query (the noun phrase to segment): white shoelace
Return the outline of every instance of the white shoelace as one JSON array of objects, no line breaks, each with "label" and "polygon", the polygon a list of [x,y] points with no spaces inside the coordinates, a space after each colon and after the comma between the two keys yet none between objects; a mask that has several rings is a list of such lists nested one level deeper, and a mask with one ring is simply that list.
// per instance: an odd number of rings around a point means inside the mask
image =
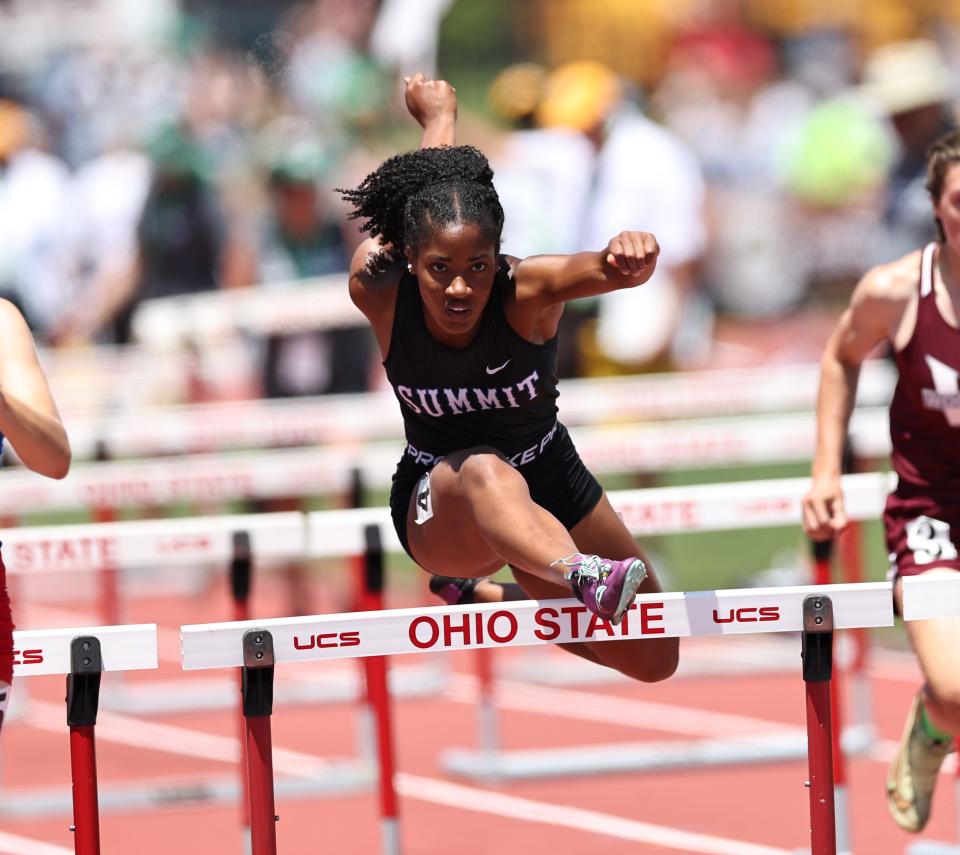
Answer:
[{"label": "white shoelace", "polygon": [[576,574],[599,580],[605,563],[598,555],[584,555],[580,553],[574,553],[570,555],[552,562],[550,566],[560,564],[571,569],[564,573],[564,577],[569,580]]}]

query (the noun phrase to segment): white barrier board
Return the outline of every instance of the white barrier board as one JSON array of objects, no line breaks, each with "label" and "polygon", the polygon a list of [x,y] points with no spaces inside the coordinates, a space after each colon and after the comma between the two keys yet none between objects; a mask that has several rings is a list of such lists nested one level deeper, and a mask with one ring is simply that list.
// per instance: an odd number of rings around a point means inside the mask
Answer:
[{"label": "white barrier board", "polygon": [[[820,366],[802,365],[675,374],[563,381],[558,403],[560,420],[569,427],[663,419],[686,419],[688,423],[665,426],[680,445],[690,445],[695,439],[708,455],[747,453],[759,434],[761,443],[773,442],[793,453],[811,454],[815,424],[813,412]],[[400,407],[390,391],[361,394],[324,396],[289,400],[224,402],[197,405],[128,409],[109,414],[96,411],[65,411],[64,421],[77,457],[88,457],[102,440],[114,457],[193,453],[234,448],[263,448],[320,443],[354,443],[402,436]],[[889,450],[884,409],[890,398],[894,378],[888,365],[876,361],[865,364],[857,391],[860,408],[854,416],[850,433],[861,455],[885,454]],[[745,413],[772,414],[791,409],[804,410],[777,422],[733,420]],[[689,419],[721,416],[732,422],[698,425]]]},{"label": "white barrier board", "polygon": [[5,565],[10,574],[29,574],[110,568],[165,567],[228,562],[234,555],[233,539],[236,533],[248,533],[254,561],[284,560],[303,557],[306,550],[305,516],[298,512],[283,513],[130,521],[77,525],[16,528],[0,531]]},{"label": "white barrier board", "polygon": [[575,599],[418,608],[313,617],[184,626],[181,630],[183,668],[189,670],[242,665],[242,638],[250,630],[270,631],[277,663],[459,650],[487,647],[522,646],[570,642],[798,631],[802,628],[802,602],[809,595],[828,595],[832,600],[835,629],[893,625],[891,582],[640,595],[618,627],[594,617]]},{"label": "white barrier board", "polygon": [[[255,560],[338,557],[363,552],[365,526],[377,525],[384,551],[395,553],[401,550],[387,507],[376,507],[302,514],[298,512],[152,520],[61,526],[11,528],[0,532],[6,566],[12,574],[120,568],[180,566],[187,563],[224,563],[232,557],[234,533],[248,532]],[[613,492],[608,496],[632,532],[639,536],[800,524],[800,499],[809,486],[809,478],[752,481]],[[895,479],[884,472],[843,476],[848,515],[855,520],[878,518]]]},{"label": "white barrier board", "polygon": [[[609,492],[609,499],[632,533],[639,536],[789,525],[801,526],[801,498],[810,487],[809,478],[793,478]],[[360,552],[364,549],[363,529],[369,525],[379,525],[385,551],[396,552],[401,549],[388,508],[363,508],[338,511],[313,512],[309,516],[308,550],[311,557],[329,557]],[[848,517],[853,520],[877,519],[881,514],[887,494],[895,484],[895,476],[888,473],[862,473],[843,477]]]},{"label": "white barrier board", "polygon": [[14,631],[14,677],[22,677],[71,673],[71,642],[79,636],[96,636],[100,643],[104,671],[117,671],[151,669],[157,669],[157,628],[155,624],[66,628]]},{"label": "white barrier board", "polygon": [[[63,481],[43,479],[25,470],[6,472],[0,498],[0,514],[17,515],[40,511],[167,505],[179,502],[223,502],[259,498],[297,497],[346,491],[351,484],[351,470],[357,468],[368,487],[387,487],[404,447],[401,443],[388,442],[367,446],[277,449],[269,451],[170,457],[149,460],[77,464]],[[799,426],[800,436],[774,424],[750,427],[742,423],[736,428],[665,426],[624,429],[580,429],[574,433],[587,466],[598,475],[627,471],[806,458],[812,447],[812,424]]]}]

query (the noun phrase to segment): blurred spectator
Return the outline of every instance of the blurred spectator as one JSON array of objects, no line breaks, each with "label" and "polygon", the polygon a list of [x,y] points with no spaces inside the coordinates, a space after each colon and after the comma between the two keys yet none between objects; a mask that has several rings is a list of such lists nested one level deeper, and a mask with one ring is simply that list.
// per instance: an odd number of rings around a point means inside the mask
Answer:
[{"label": "blurred spectator", "polygon": [[[522,63],[508,67],[495,78],[488,92],[488,102],[492,110],[512,128],[488,149],[494,172],[494,182],[505,213],[502,247],[504,253],[522,258],[530,255],[574,252],[579,249],[584,214],[590,190],[594,157],[594,148],[582,134],[571,128],[535,128],[535,114],[543,96],[547,71],[535,63]],[[560,319],[558,373],[561,378],[582,374],[577,343],[581,326],[591,314],[590,304],[581,301],[569,303]]]},{"label": "blurred spectator", "polygon": [[616,373],[663,367],[679,355],[682,322],[690,298],[699,283],[697,266],[705,246],[704,185],[700,167],[689,148],[670,132],[650,119],[626,99],[621,81],[608,67],[596,62],[582,61],[565,64],[551,73],[536,117],[541,125],[551,128],[571,128],[580,132],[595,150],[591,194],[584,209],[578,249],[595,250],[620,229],[640,229],[654,233],[662,249],[656,273],[644,286],[600,296],[595,336],[586,344],[594,373]]},{"label": "blurred spectator", "polygon": [[152,170],[149,158],[142,152],[118,139],[115,144],[98,156],[84,163],[74,175],[70,190],[70,207],[73,214],[66,230],[69,249],[71,287],[74,297],[52,331],[51,340],[61,344],[88,339],[94,331],[96,311],[88,296],[110,291],[110,283],[125,279],[136,262],[138,250],[137,228],[150,187]]},{"label": "blurred spectator", "polygon": [[[262,287],[330,274],[346,274],[351,251],[342,229],[345,218],[334,215],[325,202],[335,197],[324,187],[331,165],[330,156],[307,123],[287,116],[275,121],[262,132],[260,145],[267,171],[267,205],[254,242],[253,274]],[[363,391],[368,389],[373,343],[367,326],[272,336],[267,340],[263,384],[266,397],[281,397]]]},{"label": "blurred spectator", "polygon": [[285,84],[288,95],[297,109],[309,115],[332,141],[348,136],[351,132],[380,120],[392,89],[387,85],[385,74],[369,52],[370,33],[377,11],[377,0],[316,0],[297,10],[284,26],[291,43]]},{"label": "blurred spectator", "polygon": [[570,128],[535,128],[534,117],[541,100],[548,73],[537,64],[525,63],[508,67],[493,80],[487,99],[494,111],[513,128],[493,146],[491,155],[495,176],[494,181],[506,215],[503,237],[503,248],[506,253],[520,257],[537,254],[574,252],[579,244],[585,203],[589,193],[594,154],[593,146],[583,135]]},{"label": "blurred spectator", "polygon": [[780,75],[778,57],[767,38],[743,25],[738,4],[711,3],[689,27],[680,31],[668,55],[666,72],[652,99],[667,126],[680,135],[698,156],[708,182],[707,207],[710,238],[703,271],[712,302],[720,313],[751,319],[781,315],[797,305],[806,293],[805,275],[790,237],[790,204],[780,182],[780,162],[785,141],[810,108],[814,95],[805,87]]},{"label": "blurred spectator", "polygon": [[69,172],[62,161],[34,145],[34,119],[23,104],[9,98],[0,101],[0,253],[0,295],[14,303],[24,316],[39,340],[44,341],[70,296],[67,292],[65,226],[68,214],[66,205],[69,182]]},{"label": "blurred spectator", "polygon": [[150,184],[137,225],[136,250],[123,265],[103,265],[102,275],[92,282],[75,315],[61,332],[65,340],[84,339],[102,334],[112,341],[125,344],[130,338],[130,321],[138,302],[148,299],[207,291],[232,284],[228,274],[236,265],[233,256],[239,248],[231,244],[217,189],[210,178],[211,168],[207,153],[181,124],[168,128],[156,136],[148,146],[152,167]]},{"label": "blurred spectator", "polygon": [[956,92],[949,69],[936,44],[922,39],[888,44],[878,49],[867,59],[863,74],[863,96],[890,120],[899,147],[895,163],[890,171],[884,213],[886,227],[879,262],[892,260],[936,237],[930,210],[929,196],[925,187],[927,150],[932,143],[955,125],[957,118],[953,111]]},{"label": "blurred spectator", "polygon": [[783,154],[783,182],[794,204],[791,233],[795,244],[790,251],[802,264],[807,291],[831,299],[845,299],[873,256],[880,219],[887,172],[892,162],[892,146],[882,124],[854,98],[839,97],[823,101],[812,109],[788,142]]}]

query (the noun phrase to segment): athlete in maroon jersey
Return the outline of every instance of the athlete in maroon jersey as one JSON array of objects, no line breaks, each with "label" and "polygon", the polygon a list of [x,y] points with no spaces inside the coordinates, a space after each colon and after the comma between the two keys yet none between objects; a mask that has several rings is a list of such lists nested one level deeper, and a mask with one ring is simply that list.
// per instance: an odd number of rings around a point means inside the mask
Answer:
[{"label": "athlete in maroon jersey", "polygon": [[[840,477],[841,459],[861,363],[877,343],[887,340],[894,352],[899,378],[890,409],[892,464],[900,479],[897,488],[888,498],[884,514],[886,540],[895,579],[895,602],[899,609],[902,595],[901,576],[922,574],[954,574],[960,571],[960,326],[960,129],[941,138],[929,151],[927,184],[941,240],[887,265],[875,267],[862,278],[824,352],[817,409],[818,433],[811,488],[803,504],[805,530],[814,539],[827,539],[846,525]],[[906,623],[907,632],[926,679],[909,712],[900,747],[890,767],[887,782],[887,804],[896,822],[908,831],[920,831],[928,821],[934,784],[941,764],[960,732],[960,618]]]},{"label": "athlete in maroon jersey", "polygon": [[[26,467],[47,477],[62,478],[67,474],[71,457],[69,443],[38,359],[30,331],[21,313],[10,301],[0,299],[0,444],[6,437]],[[0,728],[8,705],[13,667],[13,624],[11,607],[5,584],[5,571],[0,557]]]}]

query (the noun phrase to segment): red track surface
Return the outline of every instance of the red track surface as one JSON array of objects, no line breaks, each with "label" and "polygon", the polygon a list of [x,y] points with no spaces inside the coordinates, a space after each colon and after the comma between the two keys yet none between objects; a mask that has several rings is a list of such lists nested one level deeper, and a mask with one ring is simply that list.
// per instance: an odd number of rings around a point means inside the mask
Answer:
[{"label": "red track surface", "polygon": [[[401,835],[405,852],[417,855],[481,855],[533,851],[553,853],[724,852],[734,855],[788,853],[809,846],[805,761],[708,769],[521,782],[488,787],[452,780],[440,769],[438,756],[445,747],[475,743],[475,683],[470,656],[458,654],[433,658],[454,670],[446,690],[431,697],[398,701],[394,709],[400,792]],[[796,638],[796,668],[767,675],[679,677],[654,687],[618,682],[600,687],[557,689],[504,681],[501,733],[505,748],[522,748],[728,736],[731,722],[715,713],[744,717],[743,730],[755,733],[785,725],[803,728],[804,690],[799,667],[799,642]],[[101,790],[158,778],[185,781],[198,775],[229,774],[234,768],[236,722],[230,710],[151,716],[150,720],[179,730],[152,732],[139,720],[102,710],[96,733]],[[849,766],[855,853],[901,853],[912,838],[898,830],[886,814],[883,792],[886,759],[917,681],[916,668],[900,659],[877,655],[872,684],[879,739],[870,756],[854,757]],[[104,812],[100,821],[105,855],[204,855],[243,852],[236,807],[199,803],[132,813]],[[38,678],[17,684],[32,699],[23,716],[9,724],[3,734],[3,800],[22,786],[70,787],[62,678]],[[285,855],[326,852],[342,855],[370,855],[381,850],[374,789],[359,794],[292,800],[278,797],[278,850]],[[353,705],[277,706],[272,724],[277,774],[302,772],[312,757],[343,757],[353,752],[357,722]],[[229,619],[229,608],[218,590],[194,598],[146,598],[128,606],[127,620],[161,624],[161,671],[129,675],[128,683],[177,678],[205,680],[217,672],[184,676],[171,656],[177,624]],[[68,815],[52,818],[0,821],[0,853],[57,855],[42,842],[73,851]],[[952,779],[943,775],[927,837],[949,841],[953,824]],[[66,617],[20,603],[19,625],[26,629]],[[266,617],[278,613],[280,604],[261,597],[252,612]],[[529,653],[512,650],[496,661],[503,666]],[[75,624],[100,622],[89,613],[74,612]],[[568,654],[551,650],[547,655],[578,665]],[[345,666],[334,663],[315,666],[313,674]],[[117,675],[104,676],[104,692]],[[700,837],[676,838],[679,831]],[[413,664],[409,657],[393,665]]]}]

